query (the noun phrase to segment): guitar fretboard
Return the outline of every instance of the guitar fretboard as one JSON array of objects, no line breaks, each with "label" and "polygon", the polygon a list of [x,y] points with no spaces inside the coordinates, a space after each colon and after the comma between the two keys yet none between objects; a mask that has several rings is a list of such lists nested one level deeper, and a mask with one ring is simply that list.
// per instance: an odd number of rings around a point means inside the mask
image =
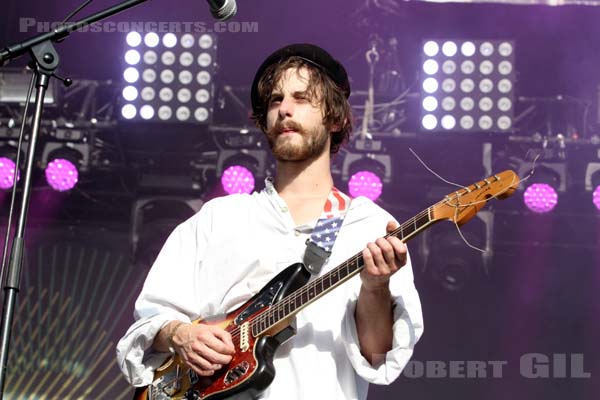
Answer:
[{"label": "guitar fretboard", "polygon": [[[255,337],[274,326],[280,321],[284,320],[294,315],[306,306],[351,278],[361,271],[364,265],[364,261],[362,256],[362,252],[355,254],[355,255],[324,275],[312,281],[289,295],[279,302],[266,309],[252,321],[252,332]],[[389,233],[384,237],[396,236],[404,242],[408,241],[421,230],[428,226],[433,220],[432,216],[434,205],[399,226],[397,229]]]}]

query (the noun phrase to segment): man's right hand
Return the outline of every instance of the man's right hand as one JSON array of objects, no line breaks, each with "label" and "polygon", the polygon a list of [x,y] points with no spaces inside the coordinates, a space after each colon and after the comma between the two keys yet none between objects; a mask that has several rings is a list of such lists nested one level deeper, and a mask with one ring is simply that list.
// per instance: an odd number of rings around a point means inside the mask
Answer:
[{"label": "man's right hand", "polygon": [[172,321],[161,330],[161,335],[180,356],[191,369],[201,376],[209,376],[214,374],[214,372],[230,362],[235,351],[231,336],[228,332],[218,327],[205,324],[182,323],[179,321]]}]

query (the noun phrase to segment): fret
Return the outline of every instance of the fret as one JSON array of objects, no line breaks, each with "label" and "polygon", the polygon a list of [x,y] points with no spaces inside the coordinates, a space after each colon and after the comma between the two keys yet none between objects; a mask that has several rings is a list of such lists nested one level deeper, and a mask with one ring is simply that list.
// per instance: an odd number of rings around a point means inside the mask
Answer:
[{"label": "fret", "polygon": [[347,274],[347,269],[342,267],[344,267],[347,265],[342,265],[338,272],[338,281],[341,281]]},{"label": "fret", "polygon": [[269,326],[273,325],[273,316],[271,310],[269,310],[266,316],[261,323],[261,328],[262,330],[266,329],[267,326]]},{"label": "fret", "polygon": [[353,275],[355,272],[359,270],[360,266],[358,257],[354,257],[351,263],[350,264],[350,271],[349,275]]},{"label": "fret", "polygon": [[404,225],[400,225],[400,237],[399,237],[402,241],[406,236],[404,232],[405,227]]},{"label": "fret", "polygon": [[302,304],[306,304],[308,301],[309,300],[307,291],[303,288],[302,287],[301,298],[301,302]]},{"label": "fret", "polygon": [[429,215],[427,214],[422,214],[418,219],[418,226],[421,228],[425,226],[426,224],[430,222],[429,219]]},{"label": "fret", "polygon": [[267,319],[269,318],[268,311],[267,314],[265,318],[261,318],[258,322],[258,326],[260,331],[262,331],[266,329],[267,323]]}]

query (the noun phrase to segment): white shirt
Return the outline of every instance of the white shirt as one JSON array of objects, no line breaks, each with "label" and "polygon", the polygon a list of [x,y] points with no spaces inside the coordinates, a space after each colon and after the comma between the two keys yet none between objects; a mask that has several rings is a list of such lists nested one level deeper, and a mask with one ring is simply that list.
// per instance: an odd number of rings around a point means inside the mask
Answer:
[{"label": "white shirt", "polygon": [[[129,382],[137,387],[152,383],[153,371],[165,361],[169,354],[151,352],[151,346],[156,333],[170,320],[189,321],[231,311],[242,304],[261,289],[276,274],[292,264],[301,261],[306,247],[305,242],[316,222],[296,227],[283,200],[268,182],[266,190],[250,195],[232,195],[208,201],[197,214],[177,227],[169,237],[149,273],[135,305],[135,322],[116,346],[118,363]],[[276,353],[274,362],[276,376],[261,398],[268,399],[367,399],[368,383],[389,384],[397,378],[412,355],[414,346],[422,334],[423,324],[420,302],[414,284],[410,261],[390,279],[390,288],[394,301],[393,347],[386,355],[384,364],[373,367],[360,353],[354,316],[361,280],[356,276],[298,313],[296,317],[297,334],[281,346]],[[385,235],[385,226],[393,217],[368,199],[359,196],[352,202],[329,259],[323,267],[322,275],[364,249],[367,243]]]}]

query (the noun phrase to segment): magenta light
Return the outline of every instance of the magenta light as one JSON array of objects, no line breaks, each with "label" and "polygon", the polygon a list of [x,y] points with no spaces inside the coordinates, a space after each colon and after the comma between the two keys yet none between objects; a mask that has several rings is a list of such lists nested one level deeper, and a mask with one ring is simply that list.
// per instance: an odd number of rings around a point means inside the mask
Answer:
[{"label": "magenta light", "polygon": [[73,188],[78,181],[78,171],[75,165],[69,160],[57,158],[48,163],[45,172],[47,182],[54,190],[61,191],[67,191]]},{"label": "magenta light", "polygon": [[243,166],[234,165],[225,169],[221,178],[222,187],[228,194],[241,193],[250,193],[254,190],[255,184],[255,180],[252,172]]},{"label": "magenta light", "polygon": [[4,189],[4,190],[12,188],[14,181],[15,164],[13,160],[5,157],[0,157],[0,189]]},{"label": "magenta light", "polygon": [[558,202],[558,195],[554,188],[547,184],[537,183],[531,185],[525,190],[524,197],[524,201],[528,209],[536,213],[546,213],[554,209]]},{"label": "magenta light", "polygon": [[595,189],[592,195],[593,199],[593,202],[597,209],[600,210],[600,185],[598,185]]},{"label": "magenta light", "polygon": [[375,174],[369,171],[360,171],[352,175],[348,184],[349,192],[352,197],[364,196],[374,201],[378,199],[382,192],[382,187],[383,187],[381,179]]}]

